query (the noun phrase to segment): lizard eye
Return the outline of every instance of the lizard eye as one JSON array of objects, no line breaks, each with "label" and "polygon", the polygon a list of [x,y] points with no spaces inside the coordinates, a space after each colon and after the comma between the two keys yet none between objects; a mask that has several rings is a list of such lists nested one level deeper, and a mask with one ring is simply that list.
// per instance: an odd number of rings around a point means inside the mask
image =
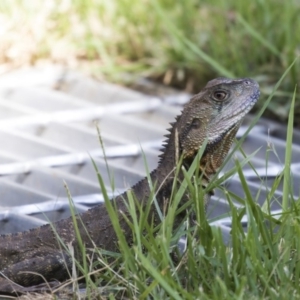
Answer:
[{"label": "lizard eye", "polygon": [[221,90],[217,90],[219,91],[215,91],[213,95],[214,99],[218,101],[222,101],[223,100],[227,97],[227,93]]}]

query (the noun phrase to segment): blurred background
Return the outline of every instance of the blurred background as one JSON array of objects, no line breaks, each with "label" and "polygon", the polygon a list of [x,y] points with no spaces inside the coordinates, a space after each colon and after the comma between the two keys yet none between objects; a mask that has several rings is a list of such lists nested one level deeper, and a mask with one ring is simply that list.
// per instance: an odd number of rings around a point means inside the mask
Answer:
[{"label": "blurred background", "polygon": [[[208,80],[219,76],[234,77],[253,77],[261,85],[261,96],[255,108],[258,112],[284,73],[300,54],[300,0],[61,0],[0,0],[0,234],[21,231],[70,216],[69,191],[77,212],[82,212],[95,205],[103,202],[94,164],[103,178],[110,197],[122,192],[145,176],[145,169],[152,170],[157,164],[163,135],[192,93],[199,92]],[[289,199],[299,199],[300,173],[300,130],[293,130],[293,143],[287,143],[287,122],[291,101],[300,77],[300,59],[298,59],[282,81],[263,116],[252,130],[243,143],[243,150],[237,151],[222,171],[226,172],[250,157],[250,164],[244,164],[242,177],[235,175],[218,187],[208,206],[207,213],[210,224],[221,228],[224,240],[228,242],[233,231],[240,256],[232,255],[222,243],[218,249],[222,262],[216,260],[219,254],[208,255],[201,250],[208,267],[198,268],[198,258],[193,262],[188,254],[188,266],[200,270],[209,288],[200,286],[198,271],[192,271],[193,281],[184,271],[190,268],[178,268],[180,275],[173,278],[183,278],[198,296],[207,289],[209,296],[222,294],[229,299],[240,299],[243,294],[252,299],[271,295],[278,298],[287,292],[291,298],[299,288],[299,255],[294,255],[299,246],[296,236],[298,215],[297,206],[291,201],[295,213],[285,214]],[[282,222],[276,234],[266,235],[262,212],[282,217]],[[296,90],[295,127],[300,128],[300,92]],[[244,133],[254,118],[249,113],[237,137]],[[140,282],[129,285],[126,279],[123,284],[134,287],[132,294],[137,298]],[[146,277],[144,297],[157,285],[147,286],[150,277]],[[168,279],[168,268],[161,271],[169,286],[173,279]],[[96,123],[100,131],[105,153],[101,149]],[[250,235],[240,235],[240,223]],[[262,206],[262,211],[256,210],[254,202]],[[118,275],[117,279],[118,291],[122,292]],[[236,216],[232,224],[231,212]],[[247,289],[253,289],[253,298]]]},{"label": "blurred background", "polygon": [[[217,76],[240,77],[252,77],[259,81],[262,88],[262,97],[257,108],[262,104],[286,69],[300,53],[300,0],[254,0],[250,1],[222,0],[187,0],[183,1],[163,0],[51,0],[44,1],[31,0],[0,0],[0,74],[4,74],[14,69],[29,65],[38,65],[52,63],[63,65],[95,77],[127,85],[133,85],[138,78],[147,78],[157,82],[193,93],[199,91],[207,81]],[[293,92],[299,80],[300,62],[297,61],[279,88],[265,115],[277,120],[286,121]],[[296,106],[296,126],[300,127],[300,100],[298,91]]]},{"label": "blurred background", "polygon": [[[103,178],[109,196],[117,195],[143,178],[146,170],[152,170],[157,166],[163,135],[192,93],[198,93],[208,81],[218,76],[235,77],[252,77],[260,83],[261,97],[252,113],[261,108],[284,73],[300,54],[300,0],[254,0],[248,1],[224,0],[0,0],[0,234],[22,231],[70,216],[69,192],[77,212],[83,212],[95,205],[103,202],[94,164]],[[243,229],[248,230],[248,213],[244,199],[255,202],[265,211],[277,216],[282,213],[282,203],[288,204],[288,199],[299,199],[300,173],[300,130],[293,130],[293,143],[287,143],[287,121],[292,98],[300,76],[300,59],[298,59],[282,81],[264,115],[243,142],[243,149],[234,153],[234,159],[229,160],[222,172],[236,168],[236,162],[251,158],[250,163],[243,166],[244,185],[239,176],[233,176],[217,188],[208,205],[207,214],[210,224],[221,229],[225,243],[231,240],[232,224],[231,212],[239,209],[239,220]],[[300,128],[300,94],[296,91],[295,126]],[[237,136],[241,137],[253,120],[253,115],[248,114]],[[239,286],[258,286],[251,276],[241,277],[239,273],[234,278],[247,278]],[[276,274],[275,287],[279,279],[273,265],[263,281],[270,282],[270,272]],[[246,274],[257,274],[249,269]],[[289,276],[286,283],[293,284]],[[100,145],[97,127],[101,135]],[[271,265],[268,257],[266,265]]]}]

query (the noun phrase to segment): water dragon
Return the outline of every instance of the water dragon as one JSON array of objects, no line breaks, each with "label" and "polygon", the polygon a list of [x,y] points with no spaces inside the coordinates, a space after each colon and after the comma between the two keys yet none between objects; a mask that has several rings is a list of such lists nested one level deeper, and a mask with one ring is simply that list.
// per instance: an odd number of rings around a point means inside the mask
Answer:
[{"label": "water dragon", "polygon": [[[169,198],[175,170],[180,156],[184,167],[188,169],[203,143],[207,142],[199,167],[202,174],[202,186],[206,186],[223,162],[231,146],[243,119],[259,98],[260,92],[258,83],[250,78],[230,79],[221,77],[208,82],[206,86],[185,105],[181,113],[171,125],[157,167],[150,175],[152,183],[158,189],[156,197],[158,204],[162,207]],[[71,217],[57,222],[22,232],[0,236],[0,293],[19,292],[26,291],[27,287],[41,284],[44,279],[48,281],[58,280],[63,281],[69,278],[68,269],[72,269],[72,260],[68,252],[63,249],[57,238],[58,234],[63,243],[70,244],[74,247],[75,257],[80,257],[77,239],[74,230],[74,225]],[[117,238],[105,205],[100,204],[79,215],[80,220],[78,224],[82,240],[87,249],[97,246],[106,250],[118,251]],[[119,213],[119,222],[128,241],[132,239],[132,232],[123,215],[127,210],[125,202],[127,198],[126,192],[112,199]],[[143,206],[148,200],[151,190],[147,176],[130,189]],[[202,200],[206,202],[209,197],[208,193]],[[159,218],[154,217],[154,222],[160,222]],[[32,272],[41,274],[43,278],[33,274]]]}]

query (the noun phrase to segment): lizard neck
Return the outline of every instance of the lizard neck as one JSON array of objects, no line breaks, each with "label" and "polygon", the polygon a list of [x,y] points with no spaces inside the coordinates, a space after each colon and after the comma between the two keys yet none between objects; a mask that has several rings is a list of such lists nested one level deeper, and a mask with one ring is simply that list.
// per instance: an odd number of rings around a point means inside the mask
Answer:
[{"label": "lizard neck", "polygon": [[208,144],[206,148],[202,158],[200,162],[200,167],[205,175],[209,181],[215,175],[225,159],[230,149],[241,123],[239,122],[233,126],[226,132],[222,135],[220,137],[217,141]]},{"label": "lizard neck", "polygon": [[[166,189],[168,189],[174,177],[174,169],[176,168],[170,166],[166,164],[165,168],[163,163],[150,173],[148,178],[147,176],[133,186],[131,190],[136,198],[141,202],[147,201],[149,198],[154,188],[154,190],[158,197],[163,194],[167,194]],[[125,192],[116,198],[117,199],[120,197],[127,199],[127,192]]]},{"label": "lizard neck", "polygon": [[[176,123],[173,123],[171,128],[167,131],[170,131],[170,134],[166,135],[167,139],[163,145],[162,151],[159,162],[157,168],[150,173],[148,178],[147,176],[132,187],[131,189],[136,198],[140,201],[143,201],[148,199],[150,195],[153,187],[157,193],[158,199],[162,195],[167,195],[167,191],[169,188],[170,184],[173,180],[174,176],[174,172],[177,166],[176,141],[176,130],[174,124]],[[126,191],[119,197],[127,198]],[[150,176],[150,181],[148,180]]]}]

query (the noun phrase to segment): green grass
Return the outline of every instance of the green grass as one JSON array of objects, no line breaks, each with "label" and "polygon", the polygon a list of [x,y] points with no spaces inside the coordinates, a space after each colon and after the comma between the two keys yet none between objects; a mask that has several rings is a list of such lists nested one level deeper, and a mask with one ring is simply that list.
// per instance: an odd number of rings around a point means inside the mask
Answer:
[{"label": "green grass", "polygon": [[[260,207],[251,193],[242,172],[242,166],[248,163],[249,158],[236,163],[235,168],[213,183],[209,188],[218,188],[225,179],[234,173],[238,173],[245,195],[244,199],[225,191],[232,216],[232,241],[229,246],[224,243],[220,229],[211,225],[203,212],[203,203],[198,201],[205,191],[201,190],[192,178],[197,160],[187,174],[181,189],[173,191],[171,205],[159,228],[155,228],[146,221],[149,207],[141,211],[133,195],[129,195],[130,221],[135,243],[130,248],[115,217],[116,213],[110,203],[100,173],[98,179],[120,242],[120,253],[107,253],[102,250],[95,250],[98,257],[98,265],[91,265],[87,257],[80,268],[87,283],[89,299],[100,295],[104,298],[151,299],[232,299],[300,299],[300,278],[300,214],[299,199],[294,199],[291,193],[292,176],[290,168],[294,112],[296,124],[300,112],[299,93],[294,87],[299,78],[299,62],[294,63],[273,91],[275,85],[281,75],[299,54],[300,34],[300,5],[297,1],[261,0],[246,1],[204,0],[171,1],[167,0],[139,1],[135,0],[89,1],[85,0],[65,1],[51,0],[47,7],[43,1],[1,0],[0,5],[0,16],[4,22],[0,39],[2,67],[29,64],[45,59],[75,67],[85,67],[95,75],[103,74],[114,80],[126,80],[124,72],[152,77],[161,81],[190,91],[199,90],[207,80],[220,75],[234,77],[247,76],[256,78],[261,83],[263,108],[257,116],[256,121],[265,109],[283,119],[289,118],[285,166],[269,191],[264,205]],[[180,226],[176,232],[171,232],[178,204],[185,190],[192,196],[185,209],[194,209],[198,226]],[[281,214],[273,216],[268,209],[273,201],[278,201],[273,194],[283,177],[284,183]],[[182,234],[186,234],[188,241],[186,252],[174,262],[171,252]],[[249,221],[246,234],[240,221],[245,215]],[[243,208],[237,209],[233,202],[241,203]],[[95,276],[96,282],[91,282],[91,275]],[[98,285],[100,290],[94,292]],[[81,243],[83,254],[85,249]]]},{"label": "green grass", "polygon": [[[258,0],[249,1],[221,0],[189,0],[181,1],[159,0],[144,1],[138,0],[83,0],[69,1],[49,0],[45,6],[43,1],[33,0],[2,0],[0,4],[0,19],[3,25],[0,33],[0,60],[2,64],[0,71],[4,71],[10,66],[15,67],[47,60],[69,65],[73,68],[82,68],[99,77],[105,76],[111,80],[126,82],[130,77],[123,74],[130,73],[135,77],[148,76],[164,83],[191,91],[199,91],[208,80],[217,76],[242,77],[248,76],[256,78],[262,86],[262,99],[267,97],[283,72],[299,54],[300,34],[300,1]],[[299,81],[299,61],[285,79],[267,110],[268,114],[286,120],[288,116],[288,101],[292,96],[295,84]],[[295,112],[298,117],[300,112],[298,91],[295,96]],[[299,125],[298,118],[294,121]]]},{"label": "green grass", "polygon": [[[219,299],[280,299],[300,299],[300,293],[300,199],[295,199],[291,191],[292,177],[290,168],[295,92],[290,105],[290,120],[287,132],[285,167],[268,190],[264,205],[258,205],[256,197],[251,191],[243,174],[242,167],[246,164],[250,164],[251,155],[240,161],[236,161],[234,168],[208,186],[207,189],[222,188],[230,206],[230,215],[232,219],[231,242],[225,244],[220,227],[212,226],[204,211],[203,196],[207,191],[197,185],[200,179],[197,170],[202,149],[201,148],[190,169],[185,172],[185,178],[179,189],[174,186],[168,211],[162,220],[161,225],[155,228],[147,221],[151,202],[142,210],[132,193],[128,191],[128,209],[131,217],[126,219],[132,229],[133,245],[129,246],[119,224],[117,214],[106,192],[102,178],[95,165],[100,186],[104,196],[106,205],[119,241],[119,253],[110,253],[95,248],[95,253],[98,257],[98,262],[92,267],[86,259],[81,269],[87,282],[87,299],[101,297],[108,299]],[[172,229],[178,210],[182,210],[180,202],[186,192],[192,197],[183,207],[188,211],[193,210],[196,222],[179,225],[174,232]],[[242,198],[226,190],[221,184],[230,176],[237,173],[239,177],[244,193]],[[284,184],[282,202],[282,212],[275,215],[268,209],[274,201],[279,202],[274,193],[283,178]],[[182,254],[176,252],[176,245],[181,235],[186,235],[188,241],[186,251]],[[240,221],[245,216],[248,221],[246,233]],[[253,121],[252,127],[263,112],[263,108]],[[235,151],[240,149],[244,137],[237,144]],[[290,69],[287,70],[276,86],[278,87]],[[235,206],[235,201],[241,204],[242,209]],[[95,276],[95,282],[91,282],[91,275]]]}]

